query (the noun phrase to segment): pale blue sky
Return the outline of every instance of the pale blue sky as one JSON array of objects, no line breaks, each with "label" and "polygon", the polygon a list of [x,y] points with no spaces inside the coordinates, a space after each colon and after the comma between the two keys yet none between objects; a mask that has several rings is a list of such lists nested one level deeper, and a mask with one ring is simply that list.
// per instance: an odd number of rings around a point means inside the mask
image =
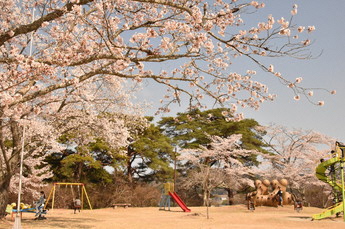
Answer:
[{"label": "pale blue sky", "polygon": [[[337,95],[332,95],[322,92],[315,92],[314,101],[325,100],[325,105],[321,107],[313,105],[304,98],[297,102],[293,98],[294,94],[287,87],[282,85],[275,79],[266,73],[260,74],[260,76],[267,85],[272,93],[278,94],[278,98],[274,101],[264,103],[258,111],[248,109],[242,110],[247,118],[253,118],[263,125],[267,125],[271,122],[291,128],[300,128],[308,130],[314,130],[335,138],[340,141],[345,141],[345,24],[345,1],[341,0],[333,0],[329,1],[319,0],[301,0],[297,1],[285,0],[266,0],[266,7],[258,13],[250,16],[263,22],[266,19],[268,14],[272,14],[277,20],[281,16],[288,16],[291,8],[295,2],[298,6],[298,15],[296,15],[294,20],[296,24],[305,26],[314,25],[316,29],[311,37],[314,43],[311,48],[312,54],[317,55],[322,52],[321,56],[315,59],[307,60],[277,59],[273,61],[276,69],[293,79],[297,77],[304,77],[301,86],[317,88],[324,88],[337,91]],[[159,101],[164,92],[154,84],[149,83],[139,97],[153,103],[153,108],[147,112],[147,115],[153,115],[159,105]],[[172,116],[177,112],[183,112],[185,107],[174,106],[171,113],[166,114],[163,116]],[[243,65],[241,69],[246,70],[247,66]],[[159,115],[155,120],[161,119]]]}]

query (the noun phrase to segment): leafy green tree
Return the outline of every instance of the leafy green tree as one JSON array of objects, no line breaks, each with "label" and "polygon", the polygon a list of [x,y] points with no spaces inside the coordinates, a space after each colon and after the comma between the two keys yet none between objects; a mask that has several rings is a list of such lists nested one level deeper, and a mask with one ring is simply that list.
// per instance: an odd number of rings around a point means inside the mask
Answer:
[{"label": "leafy green tree", "polygon": [[[112,161],[112,157],[107,150],[108,146],[98,140],[96,143],[90,144],[87,146],[81,146],[74,149],[66,149],[60,152],[56,152],[48,156],[46,160],[50,165],[53,172],[54,176],[47,181],[65,181],[69,182],[100,183],[112,183],[112,176],[105,168],[106,165],[110,165]],[[99,151],[95,150],[96,146]],[[98,153],[103,151],[103,154]]]},{"label": "leafy green tree", "polygon": [[[173,147],[171,139],[163,134],[161,129],[157,126],[151,123],[147,128],[136,136],[134,136],[133,142],[128,146],[127,153],[127,172],[129,180],[133,182],[133,177],[136,177],[142,180],[146,181],[159,180],[163,181],[167,179],[172,178],[173,170],[171,166],[173,155],[174,157]],[[147,117],[148,121],[152,121],[154,119],[151,117]]]},{"label": "leafy green tree", "polygon": [[244,119],[240,121],[232,121],[231,113],[229,109],[223,108],[218,108],[204,111],[201,111],[197,109],[184,113],[178,113],[176,117],[165,117],[159,122],[159,126],[164,130],[164,134],[174,139],[181,148],[199,148],[200,145],[205,146],[211,143],[208,135],[217,136],[224,138],[228,137],[233,134],[241,134],[242,136],[241,146],[243,149],[256,150],[263,152],[265,144],[262,140],[263,132],[259,131],[259,126],[258,122],[252,119]]},{"label": "leafy green tree", "polygon": [[[74,145],[75,149],[68,148],[63,151],[52,154],[46,160],[51,166],[55,176],[49,181],[76,181],[80,182],[107,183],[112,182],[113,177],[126,177],[131,184],[135,180],[147,181],[158,180],[164,180],[172,178],[173,170],[170,165],[174,154],[171,140],[163,134],[160,128],[149,122],[154,119],[148,116],[145,120],[141,119],[133,120],[124,115],[122,118],[129,133],[129,143],[127,147],[113,149],[108,141],[102,138],[96,138],[86,145],[76,144],[74,140],[79,134],[74,131],[62,135],[59,140],[63,144],[70,145]],[[111,175],[105,168],[105,166],[112,167],[115,174]]]},{"label": "leafy green tree", "polygon": [[142,116],[105,112],[98,115],[94,115],[88,118],[87,114],[82,113],[80,114],[74,113],[68,118],[58,122],[54,123],[56,127],[64,130],[58,139],[59,143],[65,145],[66,149],[61,152],[56,152],[46,159],[52,166],[55,175],[52,180],[58,179],[66,181],[87,182],[92,182],[96,183],[103,182],[112,182],[111,170],[114,170],[115,176],[122,173],[123,176],[126,165],[126,148],[132,135],[145,129],[149,122]]}]

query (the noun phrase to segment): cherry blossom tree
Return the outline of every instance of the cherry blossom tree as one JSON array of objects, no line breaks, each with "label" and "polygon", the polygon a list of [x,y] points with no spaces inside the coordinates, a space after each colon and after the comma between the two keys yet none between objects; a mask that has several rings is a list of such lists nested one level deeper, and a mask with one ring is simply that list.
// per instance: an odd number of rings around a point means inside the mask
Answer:
[{"label": "cherry blossom tree", "polygon": [[[4,197],[2,205],[6,206],[8,191],[16,192],[15,185],[18,178],[18,171],[19,153],[21,150],[22,137],[24,137],[25,147],[24,162],[25,174],[29,174],[23,178],[24,190],[27,193],[34,191],[39,191],[37,188],[42,186],[42,180],[46,178],[49,173],[44,174],[45,169],[41,169],[40,173],[36,171],[39,160],[41,162],[48,153],[61,151],[62,147],[59,143],[58,138],[62,135],[67,135],[75,137],[71,141],[81,147],[93,141],[97,138],[104,138],[114,149],[119,149],[126,146],[128,142],[129,134],[128,128],[122,115],[112,115],[106,111],[121,110],[125,113],[129,108],[130,103],[126,101],[128,93],[120,92],[120,87],[116,87],[118,93],[110,97],[105,90],[107,87],[97,90],[90,85],[88,86],[84,85],[76,85],[72,90],[78,91],[61,98],[57,97],[51,101],[38,98],[34,101],[28,101],[22,104],[25,110],[20,117],[16,117],[17,113],[3,118],[2,123],[2,143],[1,148],[3,152],[3,156],[1,159],[1,185],[3,185],[2,193]],[[22,135],[22,129],[24,125],[26,129],[26,134]],[[91,88],[93,92],[87,99],[85,95],[90,94]],[[31,193],[35,196],[35,192]],[[137,113],[132,111],[133,114]]]},{"label": "cherry blossom tree", "polygon": [[182,155],[178,158],[192,169],[194,168],[184,182],[184,186],[187,188],[197,185],[201,186],[203,191],[204,205],[208,206],[211,192],[215,187],[224,187],[236,189],[242,186],[255,186],[251,178],[255,170],[252,166],[247,166],[243,158],[247,158],[255,154],[262,154],[255,150],[245,150],[240,147],[241,135],[239,134],[235,134],[226,138],[222,138],[217,136],[210,136],[211,142],[207,147],[201,145],[199,149],[187,149],[182,151]]},{"label": "cherry blossom tree", "polygon": [[263,176],[268,178],[279,179],[283,178],[288,179],[290,187],[297,191],[299,195],[302,195],[307,185],[323,186],[325,183],[318,180],[315,175],[315,168],[320,163],[320,159],[329,157],[329,154],[334,144],[335,140],[323,134],[311,130],[293,129],[289,129],[285,127],[277,125],[272,125],[266,128],[267,133],[266,138],[268,149],[272,154],[274,156],[264,156],[270,161],[268,166],[264,161],[262,168],[264,169]]},{"label": "cherry blossom tree", "polygon": [[[24,166],[24,172],[22,178],[22,183],[23,187],[22,189],[26,200],[31,199],[39,199],[39,192],[46,185],[43,181],[50,178],[53,175],[50,167],[44,160],[44,156],[41,152],[37,151],[34,153],[29,154],[30,156],[25,157]],[[12,177],[10,183],[10,193],[16,194],[18,193],[19,177],[19,173],[15,173]]]},{"label": "cherry blossom tree", "polygon": [[[11,178],[18,165],[23,120],[30,120],[40,123],[39,127],[48,129],[53,119],[69,112],[86,109],[87,118],[91,118],[99,112],[119,111],[131,104],[128,97],[134,93],[130,88],[147,79],[167,87],[167,93],[159,111],[169,111],[168,104],[181,101],[182,93],[190,97],[190,107],[203,107],[202,98],[206,95],[222,105],[228,105],[234,113],[238,105],[257,108],[266,100],[272,100],[275,96],[270,94],[267,87],[263,84],[254,80],[255,70],[245,70],[241,73],[228,71],[232,63],[238,56],[247,58],[291,88],[298,99],[300,95],[310,96],[309,90],[299,86],[301,78],[289,79],[269,64],[265,64],[262,60],[266,57],[290,56],[300,58],[306,58],[310,56],[306,49],[310,44],[310,39],[299,38],[298,34],[309,33],[316,29],[312,26],[306,28],[293,24],[292,20],[297,11],[297,5],[293,5],[290,20],[282,18],[277,21],[271,16],[253,27],[247,28],[243,17],[246,12],[255,12],[266,5],[255,1],[238,2],[234,0],[227,2],[221,0],[206,2],[199,0],[186,1],[150,0],[9,0],[0,2],[0,147],[1,151],[0,200],[0,215],[4,211],[7,192]],[[119,130],[103,129],[115,137]],[[233,119],[242,119],[242,114],[236,114]],[[11,141],[10,147],[4,145],[6,141]],[[169,70],[170,63],[175,63],[173,68]],[[46,135],[55,138],[52,132]],[[322,105],[324,101],[316,102]]]},{"label": "cherry blossom tree", "polygon": [[[28,195],[32,197],[39,197],[39,190],[44,186],[42,182],[44,179],[49,178],[52,174],[48,165],[43,161],[44,159],[42,152],[53,150],[57,150],[60,148],[58,144],[57,145],[53,136],[56,131],[52,128],[48,126],[44,128],[40,127],[41,123],[33,120],[26,121],[22,124],[26,126],[25,135],[26,142],[24,140],[25,149],[24,153],[23,174],[22,181],[24,194]],[[19,172],[17,168],[16,168],[14,176],[10,179],[10,192],[17,194],[18,192]],[[11,150],[10,140],[8,138],[4,146],[7,151],[7,158],[11,158],[12,155],[10,154]]]}]

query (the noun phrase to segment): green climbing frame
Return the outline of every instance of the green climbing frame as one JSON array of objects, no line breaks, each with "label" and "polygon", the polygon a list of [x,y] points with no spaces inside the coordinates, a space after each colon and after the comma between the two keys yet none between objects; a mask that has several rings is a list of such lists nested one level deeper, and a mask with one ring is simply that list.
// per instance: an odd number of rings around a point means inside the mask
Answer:
[{"label": "green climbing frame", "polygon": [[[345,145],[344,145],[336,141],[336,149],[332,156],[332,158],[321,163],[317,166],[316,171],[316,177],[320,180],[329,184],[332,188],[334,192],[342,193],[342,200],[344,200],[344,159]],[[323,219],[342,212],[345,212],[345,206],[344,201],[340,201],[336,197],[336,204],[328,208],[322,213],[313,215],[312,218],[318,220]],[[336,175],[335,174],[340,172],[341,176],[341,182],[339,183]],[[333,176],[327,171],[333,171]],[[345,214],[344,216],[344,222],[345,220]]]}]

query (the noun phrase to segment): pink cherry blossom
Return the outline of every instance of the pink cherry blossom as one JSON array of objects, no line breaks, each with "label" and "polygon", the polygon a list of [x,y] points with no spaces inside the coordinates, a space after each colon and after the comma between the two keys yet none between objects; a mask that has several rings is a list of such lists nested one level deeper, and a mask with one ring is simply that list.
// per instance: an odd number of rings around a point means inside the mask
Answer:
[{"label": "pink cherry blossom", "polygon": [[293,9],[292,11],[291,9],[291,15],[296,15],[297,13],[297,9]]},{"label": "pink cherry blossom", "polygon": [[302,44],[305,46],[308,46],[309,45],[311,41],[308,39],[303,41],[302,40]]},{"label": "pink cherry blossom", "polygon": [[275,76],[280,77],[281,77],[281,73],[279,72],[275,72]]},{"label": "pink cherry blossom", "polygon": [[304,79],[301,77],[299,77],[295,79],[296,84],[297,83],[302,83],[300,82]]},{"label": "pink cherry blossom", "polygon": [[310,33],[314,31],[315,31],[315,26],[308,26],[308,33]]},{"label": "pink cherry blossom", "polygon": [[271,15],[269,15],[268,18],[268,24],[273,25],[275,22],[275,20],[273,16]]},{"label": "pink cherry blossom", "polygon": [[299,26],[297,29],[299,33],[302,33],[305,29],[305,27],[303,26]]},{"label": "pink cherry blossom", "polygon": [[324,104],[324,101],[318,101],[318,105],[321,106],[325,105]]},{"label": "pink cherry blossom", "polygon": [[250,4],[255,7],[258,7],[259,5],[260,4],[256,1],[252,1]]}]

